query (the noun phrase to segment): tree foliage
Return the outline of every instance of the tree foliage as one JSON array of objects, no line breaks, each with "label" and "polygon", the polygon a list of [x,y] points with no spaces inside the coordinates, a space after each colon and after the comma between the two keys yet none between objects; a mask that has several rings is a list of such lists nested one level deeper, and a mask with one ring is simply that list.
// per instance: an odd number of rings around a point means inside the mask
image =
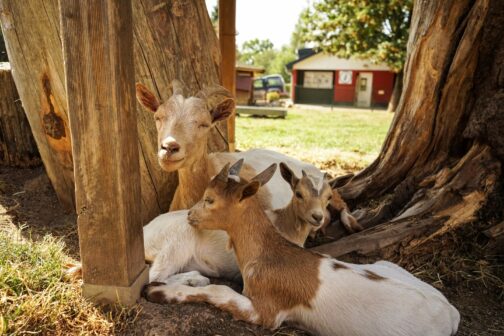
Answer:
[{"label": "tree foliage", "polygon": [[242,48],[240,52],[240,61],[241,61],[247,64],[253,64],[258,65],[257,62],[259,59],[263,58],[264,55],[269,54],[274,51],[273,44],[269,39],[262,40],[256,39],[249,40],[243,43]]},{"label": "tree foliage", "polygon": [[302,27],[301,37],[304,42],[314,43],[318,49],[346,58],[352,57],[366,58],[378,63],[385,63],[398,73],[403,67],[406,54],[406,50],[413,0],[316,0],[313,5],[302,13],[300,23]]},{"label": "tree foliage", "polygon": [[282,75],[285,81],[289,82],[290,76],[285,67],[286,64],[296,58],[294,50],[289,46],[283,46],[280,50],[275,49],[273,43],[268,39],[263,40],[253,39],[243,43],[241,50],[238,53],[238,58],[239,62],[251,65],[264,67],[266,74],[278,74]]},{"label": "tree foliage", "polygon": [[210,14],[210,18],[213,26],[216,27],[218,25],[219,15],[219,9],[218,5],[215,5],[213,8],[211,13]]}]

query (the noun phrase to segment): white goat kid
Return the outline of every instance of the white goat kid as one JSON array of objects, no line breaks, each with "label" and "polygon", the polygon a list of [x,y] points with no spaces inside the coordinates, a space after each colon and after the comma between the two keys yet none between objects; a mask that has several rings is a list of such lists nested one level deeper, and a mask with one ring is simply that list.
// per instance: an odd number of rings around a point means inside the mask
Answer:
[{"label": "white goat kid", "polygon": [[[152,262],[150,270],[150,280],[174,283],[178,282],[171,275],[182,272],[192,272],[185,277],[179,276],[179,282],[195,285],[209,284],[207,279],[199,275],[232,279],[236,279],[240,277],[239,269],[233,251],[228,247],[229,237],[224,231],[216,230],[199,230],[189,225],[187,221],[188,210],[180,210],[158,216],[144,228],[145,259]],[[299,246],[303,246],[310,232],[318,230],[327,219],[328,214],[327,207],[332,197],[332,192],[326,180],[318,181],[314,178],[304,173],[302,178],[297,178],[285,163],[280,163],[282,176],[291,186],[296,196],[292,197],[291,202],[285,208],[273,211],[268,214],[273,224],[284,237]],[[243,158],[230,167],[230,176],[236,180],[240,180],[239,174],[243,163]],[[275,165],[258,175],[255,179],[270,179],[275,171]]]},{"label": "white goat kid", "polygon": [[274,229],[255,195],[262,184],[267,183],[266,179],[253,179],[250,183],[243,179],[239,181],[229,177],[227,164],[211,182],[205,192],[202,200],[190,210],[188,219],[190,224],[200,229],[226,231],[232,242],[244,283],[244,296],[225,286],[213,285],[198,287],[179,285],[168,286],[153,283],[144,291],[148,299],[160,303],[183,302],[207,302],[231,313],[235,318],[275,329],[285,321],[291,321],[317,335],[374,336],[448,336],[456,333],[460,319],[459,313],[438,290],[416,278],[405,270],[396,265],[386,262],[380,262],[370,265],[356,265],[347,263],[303,249],[287,241]]}]

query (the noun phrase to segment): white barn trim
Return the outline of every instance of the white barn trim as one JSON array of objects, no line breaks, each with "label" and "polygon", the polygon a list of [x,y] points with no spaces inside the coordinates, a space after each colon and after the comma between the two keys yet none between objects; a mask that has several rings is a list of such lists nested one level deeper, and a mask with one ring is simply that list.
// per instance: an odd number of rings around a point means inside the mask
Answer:
[{"label": "white barn trim", "polygon": [[368,60],[354,59],[345,59],[337,57],[337,56],[324,53],[319,53],[298,62],[293,65],[294,70],[343,70],[351,70],[386,71],[392,71],[386,64],[374,64]]}]

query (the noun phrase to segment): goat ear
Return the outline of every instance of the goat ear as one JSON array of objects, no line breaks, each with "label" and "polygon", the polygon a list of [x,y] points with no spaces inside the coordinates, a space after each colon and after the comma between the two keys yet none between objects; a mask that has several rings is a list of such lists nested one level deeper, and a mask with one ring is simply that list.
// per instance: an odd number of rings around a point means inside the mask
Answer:
[{"label": "goat ear", "polygon": [[281,162],[280,165],[280,171],[283,178],[283,179],[293,187],[297,184],[298,180],[293,171],[289,168],[287,164],[283,162]]},{"label": "goat ear", "polygon": [[218,105],[211,109],[210,113],[212,118],[212,122],[214,123],[221,120],[227,119],[232,113],[235,107],[235,104],[234,99],[230,98],[226,98],[218,104]]},{"label": "goat ear", "polygon": [[252,181],[254,181],[259,182],[259,186],[261,186],[267,183],[273,176],[276,170],[277,166],[277,164],[275,163],[271,165],[252,179]]},{"label": "goat ear", "polygon": [[246,185],[241,189],[241,193],[239,201],[241,202],[242,201],[256,194],[259,189],[261,185],[261,183],[257,181],[252,181]]},{"label": "goat ear", "polygon": [[243,158],[233,164],[229,169],[229,175],[239,176],[239,174],[241,170],[244,160]]},{"label": "goat ear", "polygon": [[220,181],[226,183],[227,183],[229,172],[230,163],[227,163],[216,176],[215,176],[213,180]]},{"label": "goat ear", "polygon": [[160,104],[156,97],[155,96],[147,87],[140,83],[136,83],[136,96],[139,103],[147,109],[153,112],[156,112],[160,105]]}]

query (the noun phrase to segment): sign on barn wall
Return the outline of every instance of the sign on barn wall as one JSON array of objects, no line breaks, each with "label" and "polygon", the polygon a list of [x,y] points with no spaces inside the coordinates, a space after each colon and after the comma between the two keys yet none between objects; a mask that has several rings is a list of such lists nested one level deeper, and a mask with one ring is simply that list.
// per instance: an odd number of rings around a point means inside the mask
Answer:
[{"label": "sign on barn wall", "polygon": [[339,71],[338,74],[338,84],[352,84],[352,78],[353,72],[351,71]]},{"label": "sign on barn wall", "polygon": [[310,88],[331,89],[333,86],[333,72],[320,72],[306,71],[304,74],[304,82],[303,86],[306,88]]}]

